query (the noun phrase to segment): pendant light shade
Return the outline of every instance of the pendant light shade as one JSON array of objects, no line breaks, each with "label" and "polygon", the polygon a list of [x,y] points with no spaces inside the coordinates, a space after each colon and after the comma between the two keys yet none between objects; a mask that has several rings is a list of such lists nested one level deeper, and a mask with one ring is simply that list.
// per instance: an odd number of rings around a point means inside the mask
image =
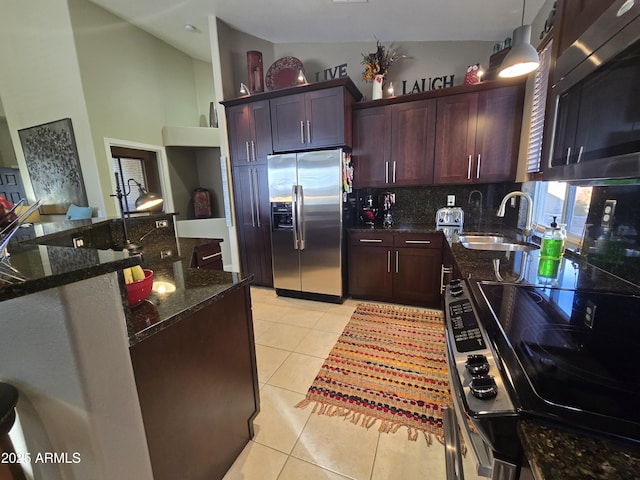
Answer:
[{"label": "pendant light shade", "polygon": [[521,26],[515,29],[513,33],[513,40],[511,49],[507,54],[503,60],[499,74],[499,77],[506,78],[516,77],[527,74],[537,69],[539,65],[539,55],[530,42],[531,36],[531,25],[524,25],[524,21],[526,5],[526,0],[523,0],[523,5]]},{"label": "pendant light shade", "polygon": [[515,77],[529,73],[537,69],[539,65],[539,57],[537,52],[534,47],[530,44],[531,29],[531,25],[523,25],[514,30],[513,35],[513,43],[511,49],[504,59],[499,74],[500,77],[507,78]]}]

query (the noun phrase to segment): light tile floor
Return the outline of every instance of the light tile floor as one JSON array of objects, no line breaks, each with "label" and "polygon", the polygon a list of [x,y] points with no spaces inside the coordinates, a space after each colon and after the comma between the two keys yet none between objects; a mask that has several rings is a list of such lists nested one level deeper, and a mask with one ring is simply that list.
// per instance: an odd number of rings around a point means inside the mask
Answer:
[{"label": "light tile floor", "polygon": [[416,479],[445,480],[444,448],[436,439],[430,447],[422,436],[416,442],[407,440],[406,430],[402,429],[394,434],[378,433],[376,424],[369,430],[337,418],[312,414],[312,406],[302,409],[294,407],[305,395],[326,357],[340,335],[359,302],[349,299],[341,305],[278,297],[272,289],[251,287],[258,374],[260,388],[261,410],[255,421],[255,435],[227,473],[224,480],[334,480],[346,479],[367,480],[411,480]]}]

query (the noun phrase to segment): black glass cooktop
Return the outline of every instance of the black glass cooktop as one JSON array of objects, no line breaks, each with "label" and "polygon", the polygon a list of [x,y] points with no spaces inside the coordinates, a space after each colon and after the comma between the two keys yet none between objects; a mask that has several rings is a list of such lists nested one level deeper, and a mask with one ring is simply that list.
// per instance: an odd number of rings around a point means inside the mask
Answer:
[{"label": "black glass cooktop", "polygon": [[498,322],[486,327],[494,337],[501,356],[513,378],[523,412],[561,419],[588,428],[625,437],[640,442],[640,296],[481,282],[480,289],[490,308],[491,317]]}]

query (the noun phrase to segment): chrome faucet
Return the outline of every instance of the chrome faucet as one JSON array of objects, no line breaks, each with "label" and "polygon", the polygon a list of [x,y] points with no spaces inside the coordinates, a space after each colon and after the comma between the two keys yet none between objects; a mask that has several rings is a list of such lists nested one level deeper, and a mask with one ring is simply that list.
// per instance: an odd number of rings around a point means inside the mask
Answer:
[{"label": "chrome faucet", "polygon": [[533,201],[531,197],[527,193],[520,191],[514,191],[505,195],[505,197],[503,198],[496,214],[499,217],[504,217],[507,201],[511,198],[518,196],[524,197],[527,201],[527,215],[525,223],[524,234],[527,240],[529,240],[533,230],[532,228],[533,208]]}]

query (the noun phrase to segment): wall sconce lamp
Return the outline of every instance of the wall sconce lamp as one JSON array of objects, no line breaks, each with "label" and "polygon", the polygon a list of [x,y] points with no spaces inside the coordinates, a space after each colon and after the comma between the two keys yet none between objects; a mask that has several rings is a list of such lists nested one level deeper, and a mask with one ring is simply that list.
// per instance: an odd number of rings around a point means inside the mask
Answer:
[{"label": "wall sconce lamp", "polygon": [[134,179],[130,179],[126,182],[129,187],[129,194],[130,192],[130,182],[134,182],[138,188],[139,192],[139,196],[135,202],[135,206],[137,211],[144,211],[151,210],[163,203],[163,198],[158,194],[148,191],[142,184],[138,182]]},{"label": "wall sconce lamp", "polygon": [[526,0],[523,0],[523,9],[521,26],[515,29],[513,33],[513,41],[511,49],[505,57],[502,63],[499,76],[503,78],[511,78],[527,74],[537,69],[539,65],[539,57],[537,52],[530,42],[531,34],[531,25],[524,25],[524,19]]},{"label": "wall sconce lamp", "polygon": [[250,96],[250,92],[248,88],[245,84],[241,82],[240,85],[240,94],[244,96]]},{"label": "wall sconce lamp", "polygon": [[157,194],[148,192],[141,184],[133,179],[127,181],[128,192],[123,192],[121,185],[125,185],[121,182],[119,173],[115,171],[116,187],[116,193],[109,196],[118,198],[124,237],[124,248],[131,253],[137,253],[141,250],[141,246],[133,243],[129,240],[124,207],[123,199],[127,197],[131,192],[130,183],[132,180],[138,187],[140,195],[136,200],[135,205],[137,211],[142,211],[149,210],[162,204],[163,200],[161,196]]}]

